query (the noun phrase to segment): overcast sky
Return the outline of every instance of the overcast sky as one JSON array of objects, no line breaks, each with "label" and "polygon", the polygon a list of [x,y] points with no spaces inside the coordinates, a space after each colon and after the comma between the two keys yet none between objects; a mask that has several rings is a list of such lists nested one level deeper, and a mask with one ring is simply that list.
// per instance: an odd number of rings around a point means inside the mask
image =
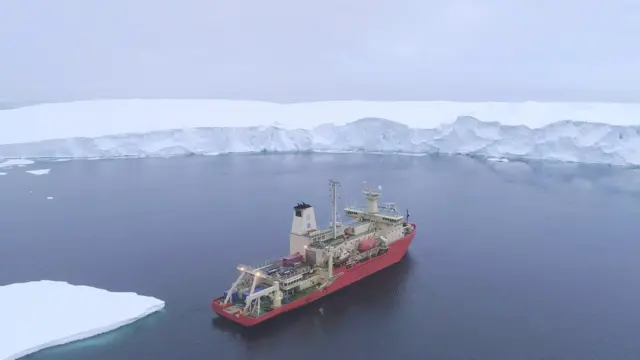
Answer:
[{"label": "overcast sky", "polygon": [[256,99],[286,102],[337,99],[445,100],[565,100],[640,101],[640,1],[610,0],[248,0],[0,0],[0,100],[61,100],[106,97],[200,97]]}]

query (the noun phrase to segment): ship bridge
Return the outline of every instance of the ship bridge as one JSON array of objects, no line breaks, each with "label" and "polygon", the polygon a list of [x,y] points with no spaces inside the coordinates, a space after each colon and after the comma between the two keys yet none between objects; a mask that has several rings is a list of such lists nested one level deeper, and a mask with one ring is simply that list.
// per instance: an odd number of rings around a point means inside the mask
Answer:
[{"label": "ship bridge", "polygon": [[404,217],[396,212],[392,211],[383,210],[376,213],[371,213],[367,211],[367,209],[353,207],[349,207],[344,209],[345,215],[359,222],[365,221],[382,222],[390,224],[394,224],[402,222],[404,219]]},{"label": "ship bridge", "polygon": [[382,194],[382,189],[379,185],[376,190],[372,190],[367,187],[365,182],[365,186],[363,192],[367,201],[367,205],[363,208],[355,207],[348,207],[344,209],[345,215],[357,221],[369,221],[385,223],[391,225],[399,223],[403,221],[404,217],[398,213],[394,203],[388,203],[378,204],[379,200]]}]

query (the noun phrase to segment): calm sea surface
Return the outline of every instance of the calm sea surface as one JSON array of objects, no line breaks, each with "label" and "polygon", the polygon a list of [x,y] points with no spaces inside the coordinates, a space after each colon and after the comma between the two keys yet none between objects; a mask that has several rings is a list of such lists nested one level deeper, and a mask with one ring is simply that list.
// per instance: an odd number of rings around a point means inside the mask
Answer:
[{"label": "calm sea surface", "polygon": [[[240,155],[159,159],[55,162],[11,169],[0,180],[0,285],[40,279],[60,280],[118,291],[132,291],[166,300],[166,310],[112,333],[33,354],[29,359],[99,360],[162,359],[455,359],[639,359],[640,285],[640,172],[595,166],[487,162],[463,157],[428,157],[322,154],[308,155]],[[235,266],[286,254],[293,205],[301,200],[315,205],[319,224],[328,224],[330,213],[328,177],[342,181],[342,203],[360,201],[362,181],[383,186],[384,198],[410,210],[411,220],[419,223],[418,233],[405,261],[316,303],[251,329],[243,329],[216,317],[209,308],[210,300],[224,291],[237,276]],[[24,170],[51,167],[50,175],[34,176]]]}]

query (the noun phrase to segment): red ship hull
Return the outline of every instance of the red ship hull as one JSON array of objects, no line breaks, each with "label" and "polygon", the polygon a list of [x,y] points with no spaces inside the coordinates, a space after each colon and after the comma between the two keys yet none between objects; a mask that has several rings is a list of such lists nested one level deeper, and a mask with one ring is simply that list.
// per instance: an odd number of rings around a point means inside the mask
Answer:
[{"label": "red ship hull", "polygon": [[231,304],[223,305],[224,297],[215,298],[212,302],[212,308],[215,313],[230,320],[247,327],[255,325],[277,316],[281,314],[303,306],[330,294],[396,263],[403,259],[415,235],[417,227],[413,224],[413,232],[396,241],[391,245],[386,253],[374,258],[356,265],[348,269],[344,267],[335,268],[333,274],[338,276],[332,283],[323,289],[317,290],[307,295],[289,303],[285,304],[278,308],[263,314],[258,317],[251,317],[238,314],[232,314],[223,310]]}]

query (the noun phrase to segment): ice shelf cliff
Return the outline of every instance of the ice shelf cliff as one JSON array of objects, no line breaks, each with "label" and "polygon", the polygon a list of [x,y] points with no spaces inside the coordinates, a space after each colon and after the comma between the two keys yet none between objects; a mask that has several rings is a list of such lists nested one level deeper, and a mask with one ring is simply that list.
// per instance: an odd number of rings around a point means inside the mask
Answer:
[{"label": "ice shelf cliff", "polygon": [[169,156],[191,154],[214,154],[244,152],[352,151],[394,153],[435,153],[475,155],[510,159],[517,158],[620,165],[640,165],[640,126],[635,125],[640,119],[640,104],[532,103],[382,102],[367,102],[359,101],[280,104],[250,101],[212,100],[101,100],[39,105],[0,111],[0,158],[73,158]]}]

